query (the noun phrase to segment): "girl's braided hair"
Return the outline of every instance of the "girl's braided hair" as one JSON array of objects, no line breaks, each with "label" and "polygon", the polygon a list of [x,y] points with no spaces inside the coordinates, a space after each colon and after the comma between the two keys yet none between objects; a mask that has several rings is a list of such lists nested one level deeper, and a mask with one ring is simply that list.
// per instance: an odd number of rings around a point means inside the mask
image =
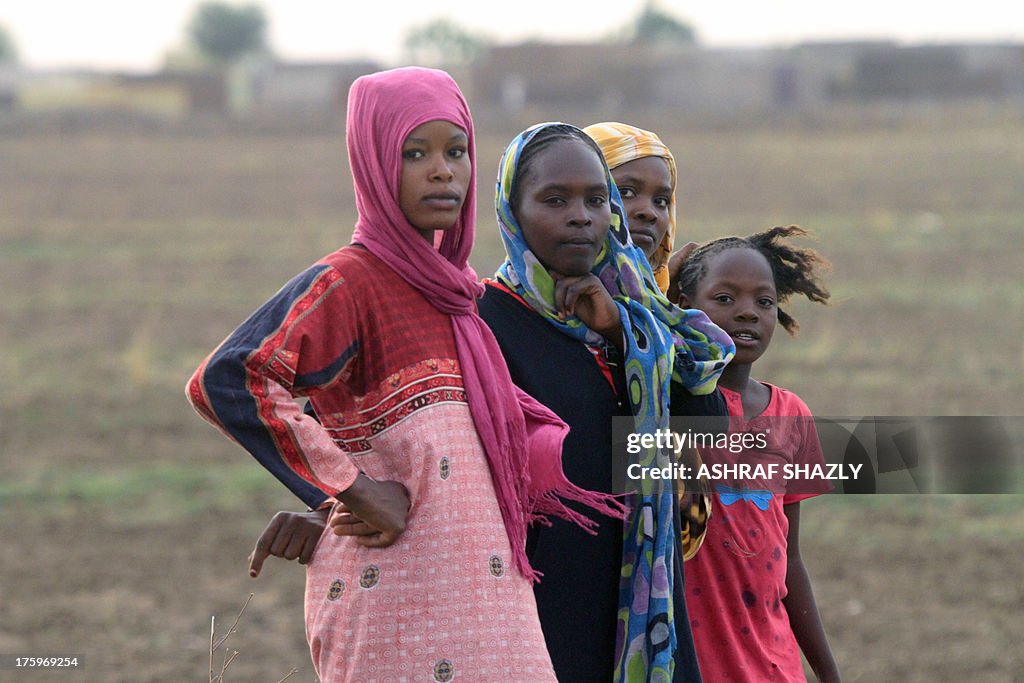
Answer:
[{"label": "girl's braided hair", "polygon": [[[785,227],[778,226],[746,237],[727,237],[711,241],[697,248],[690,254],[678,274],[679,290],[691,299],[695,297],[698,284],[707,273],[707,260],[714,255],[730,249],[747,248],[756,250],[766,258],[772,270],[779,303],[787,302],[792,294],[802,295],[811,301],[826,304],[831,294],[819,280],[820,271],[830,268],[831,264],[813,249],[793,247],[782,243],[783,239],[795,236],[806,236],[808,232],[796,225]],[[799,327],[797,320],[779,306],[777,310],[778,320],[792,336]]]}]

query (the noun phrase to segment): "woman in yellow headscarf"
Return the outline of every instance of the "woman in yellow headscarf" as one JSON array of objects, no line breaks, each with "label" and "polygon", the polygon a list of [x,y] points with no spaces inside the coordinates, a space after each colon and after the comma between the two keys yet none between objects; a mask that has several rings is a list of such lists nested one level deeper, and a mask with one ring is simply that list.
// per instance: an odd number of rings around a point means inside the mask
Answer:
[{"label": "woman in yellow headscarf", "polygon": [[635,245],[641,249],[648,258],[660,289],[666,293],[669,285],[669,260],[672,254],[676,228],[676,214],[675,193],[677,178],[676,164],[670,150],[655,133],[636,127],[616,122],[602,122],[587,127],[583,130],[599,144],[623,199],[631,236]]},{"label": "woman in yellow headscarf", "polygon": [[[677,181],[677,169],[672,153],[655,133],[633,126],[617,122],[604,122],[591,125],[583,129],[600,147],[622,198],[630,235],[634,244],[642,250],[650,263],[659,288],[664,292],[669,290],[672,253],[676,229],[676,213],[675,192]],[[704,492],[679,490],[681,537],[684,559],[690,559],[699,549],[705,536],[707,521],[711,511],[711,496]],[[717,391],[697,398],[684,391],[673,391],[671,398],[671,414],[676,415],[727,415],[722,395]],[[682,261],[694,245],[687,245],[676,258]],[[699,463],[699,454],[694,453],[694,460]],[[674,259],[672,266],[679,267]]]}]

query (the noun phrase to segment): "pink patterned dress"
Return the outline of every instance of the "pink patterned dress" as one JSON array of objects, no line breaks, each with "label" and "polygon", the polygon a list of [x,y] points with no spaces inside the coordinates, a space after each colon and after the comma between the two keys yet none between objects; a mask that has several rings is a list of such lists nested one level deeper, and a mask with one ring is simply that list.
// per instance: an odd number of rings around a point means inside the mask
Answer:
[{"label": "pink patterned dress", "polygon": [[[388,548],[363,548],[351,538],[325,532],[308,567],[305,603],[307,635],[315,668],[323,683],[347,681],[556,681],[538,619],[532,584],[516,570],[483,448],[468,407],[450,320],[376,257],[363,249],[348,247],[333,253],[288,284],[218,348],[197,372],[188,389],[197,411],[272,467],[275,459],[325,491],[345,490],[360,471],[375,479],[400,481],[410,492],[411,506],[405,533]],[[308,396],[322,422],[322,427],[301,411],[292,396]],[[224,358],[246,358],[244,375],[232,376]]]}]

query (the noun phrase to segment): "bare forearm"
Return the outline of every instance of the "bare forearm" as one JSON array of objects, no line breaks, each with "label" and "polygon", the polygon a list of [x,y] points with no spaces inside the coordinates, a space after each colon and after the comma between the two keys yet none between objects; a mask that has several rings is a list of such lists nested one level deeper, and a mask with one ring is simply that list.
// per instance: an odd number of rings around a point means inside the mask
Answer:
[{"label": "bare forearm", "polygon": [[784,600],[792,630],[803,653],[819,681],[830,683],[839,682],[841,678],[824,630],[817,607],[808,573],[802,561],[798,558],[790,558],[786,581],[787,587],[787,596]]}]

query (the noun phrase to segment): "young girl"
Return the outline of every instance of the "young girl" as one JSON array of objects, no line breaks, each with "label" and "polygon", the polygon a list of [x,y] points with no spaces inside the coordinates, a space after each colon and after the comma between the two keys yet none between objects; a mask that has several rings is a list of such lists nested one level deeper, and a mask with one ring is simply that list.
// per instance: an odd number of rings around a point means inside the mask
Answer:
[{"label": "young girl", "polygon": [[[801,559],[798,542],[800,501],[828,488],[802,485],[801,492],[759,496],[722,488],[701,551],[686,565],[688,610],[704,681],[804,681],[801,649],[820,681],[839,681],[839,675],[819,617],[807,571]],[[775,228],[746,238],[727,237],[699,247],[688,258],[679,275],[681,305],[699,307],[734,339],[737,354],[722,375],[718,386],[726,398],[735,428],[745,431],[756,419],[803,417],[799,420],[769,420],[768,430],[787,436],[770,442],[771,453],[797,464],[825,462],[808,408],[793,392],[751,378],[751,366],[766,351],[778,321],[792,335],[798,323],[778,305],[796,293],[823,304],[829,297],[814,268],[824,262],[814,251],[787,246],[783,239],[806,233],[796,226]]]},{"label": "young girl", "polygon": [[[197,412],[239,443],[313,507],[331,493],[357,518],[349,535],[323,534],[307,571],[306,629],[316,670],[322,681],[409,680],[555,680],[538,621],[525,552],[525,528],[541,511],[589,522],[552,498],[555,492],[611,512],[603,500],[571,486],[561,473],[560,451],[567,427],[513,385],[493,336],[474,310],[481,287],[467,263],[474,232],[474,135],[469,110],[455,82],[444,72],[409,67],[360,78],[351,88],[346,131],[359,217],[351,245],[329,255],[288,283],[218,347],[197,371],[186,389]],[[321,422],[306,416],[292,398],[307,396]]]},{"label": "young girl", "polygon": [[[631,239],[648,260],[659,288],[663,293],[667,292],[670,282],[669,272],[676,230],[676,208],[675,195],[677,176],[675,160],[670,150],[654,132],[618,122],[604,122],[591,125],[583,129],[600,147],[621,196]],[[698,551],[704,539],[708,517],[711,512],[711,497],[692,487],[688,492],[680,483],[678,491],[681,514],[681,540],[684,559],[688,560]],[[721,393],[716,391],[696,397],[675,384],[671,396],[672,414],[692,416],[726,416],[727,408]],[[682,257],[697,244],[690,242],[677,258]]]},{"label": "young girl", "polygon": [[[480,313],[494,331],[516,383],[555,412],[571,426],[562,457],[568,477],[585,488],[608,491],[612,482],[612,417],[633,415],[637,429],[646,431],[667,423],[670,379],[674,376],[695,394],[709,393],[732,352],[732,342],[701,313],[678,309],[661,295],[645,258],[630,242],[620,198],[597,145],[580,129],[563,124],[541,124],[519,134],[507,149],[500,164],[495,207],[507,257],[480,302]],[[558,678],[564,681],[652,681],[699,680],[686,614],[673,496],[655,495],[636,500],[627,524],[603,519],[597,536],[589,538],[557,520],[549,527],[531,529],[529,544],[531,563],[545,576],[535,589],[541,621]]]}]

